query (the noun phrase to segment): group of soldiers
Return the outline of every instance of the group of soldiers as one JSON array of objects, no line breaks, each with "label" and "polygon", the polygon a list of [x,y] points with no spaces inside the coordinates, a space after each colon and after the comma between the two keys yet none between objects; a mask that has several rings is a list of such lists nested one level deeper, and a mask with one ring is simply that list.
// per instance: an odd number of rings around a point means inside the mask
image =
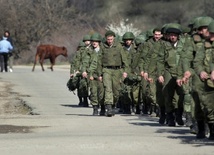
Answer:
[{"label": "group of soldiers", "polygon": [[185,27],[177,23],[168,23],[159,28],[151,29],[136,36],[131,32],[127,32],[121,37],[109,29],[103,38],[99,33],[84,36],[78,47],[76,54],[71,63],[70,76],[77,89],[80,106],[88,107],[88,96],[93,109],[93,115],[98,115],[110,117],[115,115],[115,108],[119,109],[119,112],[127,114],[147,114],[154,115],[159,118],[159,123],[162,125],[166,124],[172,127],[178,125],[182,126],[185,125],[189,127],[191,132],[196,134],[196,138],[201,139],[206,138],[206,132],[209,131],[209,139],[214,141],[214,45],[214,20],[210,17],[204,16],[195,18]]}]

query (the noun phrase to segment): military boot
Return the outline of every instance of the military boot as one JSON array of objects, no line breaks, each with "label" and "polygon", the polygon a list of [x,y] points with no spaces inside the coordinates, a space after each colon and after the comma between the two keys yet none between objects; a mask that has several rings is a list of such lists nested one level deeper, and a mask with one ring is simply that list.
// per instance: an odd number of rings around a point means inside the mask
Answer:
[{"label": "military boot", "polygon": [[78,96],[79,100],[79,102],[78,106],[81,106],[82,108],[83,104],[82,97]]},{"label": "military boot", "polygon": [[113,115],[112,105],[111,104],[107,104],[106,107],[107,110],[106,115],[108,117],[112,117]]},{"label": "military boot", "polygon": [[186,120],[185,124],[187,127],[191,127],[193,125],[193,121],[192,116],[190,112],[186,112]]},{"label": "military boot", "polygon": [[206,137],[205,134],[205,125],[204,121],[197,121],[198,128],[198,132],[196,136],[197,139],[202,139]]},{"label": "military boot", "polygon": [[105,116],[106,111],[105,110],[105,105],[101,105],[100,116]]},{"label": "military boot", "polygon": [[210,131],[209,140],[214,140],[214,124],[212,123],[208,123],[209,129]]},{"label": "military boot", "polygon": [[190,127],[190,133],[193,134],[197,134],[198,132],[198,127],[197,123],[193,118],[192,123],[192,125]]},{"label": "military boot", "polygon": [[131,114],[131,108],[129,104],[124,104],[124,109],[123,114]]},{"label": "military boot", "polygon": [[165,107],[161,107],[160,109],[160,113],[159,124],[163,125],[165,123],[166,119]]},{"label": "military boot", "polygon": [[83,107],[89,107],[88,100],[88,98],[86,97],[84,97]]},{"label": "military boot", "polygon": [[98,115],[98,107],[99,106],[95,105],[93,107],[93,115],[96,116]]},{"label": "military boot", "polygon": [[176,126],[174,113],[172,112],[168,113],[167,114],[168,126],[173,127],[175,127]]},{"label": "military boot", "polygon": [[[156,117],[156,109],[155,105],[151,105],[150,108],[149,112],[150,111],[149,115],[152,117]],[[153,104],[153,103],[152,102],[152,104]]]},{"label": "military boot", "polygon": [[141,112],[140,105],[136,105],[135,110],[135,114],[141,114]]},{"label": "military boot", "polygon": [[178,125],[183,126],[184,124],[184,120],[183,122],[182,116],[183,110],[180,108],[178,108],[178,110],[177,108],[175,112],[176,116],[176,121]]}]

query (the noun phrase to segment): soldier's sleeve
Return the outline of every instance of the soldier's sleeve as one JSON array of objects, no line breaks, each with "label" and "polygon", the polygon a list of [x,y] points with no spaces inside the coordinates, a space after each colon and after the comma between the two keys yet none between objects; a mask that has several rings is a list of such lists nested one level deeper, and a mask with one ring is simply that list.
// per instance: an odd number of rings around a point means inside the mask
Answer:
[{"label": "soldier's sleeve", "polygon": [[89,75],[90,77],[94,75],[97,69],[98,60],[98,56],[95,52],[91,57],[89,69],[88,68]]},{"label": "soldier's sleeve", "polygon": [[163,76],[164,75],[165,65],[165,46],[163,43],[162,49],[161,47],[158,54],[157,63],[157,76],[160,77],[158,76]]},{"label": "soldier's sleeve", "polygon": [[97,71],[98,77],[102,76],[103,73],[102,72],[103,68],[102,63],[103,51],[101,48],[101,53],[97,58]]},{"label": "soldier's sleeve", "polygon": [[140,71],[144,71],[145,66],[145,62],[146,56],[148,52],[148,48],[147,43],[144,43],[140,45],[138,49],[139,54],[140,52],[140,56],[139,65]]},{"label": "soldier's sleeve", "polygon": [[203,67],[203,62],[205,55],[204,54],[204,50],[203,52],[202,48],[197,48],[196,55],[195,53],[195,58],[193,62],[194,69],[198,75],[204,70]]},{"label": "soldier's sleeve", "polygon": [[153,51],[153,47],[151,43],[147,43],[147,47],[146,45],[143,52],[144,52],[143,58],[144,56],[143,60],[144,58],[144,67],[143,65],[144,69],[143,67],[144,72],[148,73],[148,70],[151,59],[153,53],[152,49]]},{"label": "soldier's sleeve", "polygon": [[82,58],[82,63],[81,72],[89,72],[87,70],[90,64],[91,53],[88,51],[86,51]]},{"label": "soldier's sleeve", "polygon": [[190,71],[193,75],[193,71],[192,68],[194,56],[194,46],[193,42],[189,39],[186,39],[183,50],[181,51],[181,55],[178,66],[178,78],[182,78],[184,73],[187,71]]},{"label": "soldier's sleeve", "polygon": [[128,59],[127,55],[122,47],[121,46],[120,51],[122,59],[123,66],[124,68],[124,72],[129,73],[130,73],[130,68]]},{"label": "soldier's sleeve", "polygon": [[214,53],[212,51],[212,56],[211,60],[212,58],[210,65],[210,70],[211,72],[214,71]]}]

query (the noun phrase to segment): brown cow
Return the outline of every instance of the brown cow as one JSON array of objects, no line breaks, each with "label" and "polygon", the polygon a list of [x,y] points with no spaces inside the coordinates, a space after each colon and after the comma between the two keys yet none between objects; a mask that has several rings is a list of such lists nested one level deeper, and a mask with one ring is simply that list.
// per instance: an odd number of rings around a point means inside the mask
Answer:
[{"label": "brown cow", "polygon": [[62,55],[66,57],[68,56],[67,53],[67,49],[64,47],[60,47],[53,45],[40,45],[37,47],[37,51],[35,57],[34,65],[32,71],[34,71],[35,67],[36,64],[39,59],[39,63],[40,62],[42,69],[43,72],[44,70],[43,64],[44,60],[45,59],[50,59],[51,66],[50,68],[52,72],[53,70],[53,65],[55,65],[55,60],[57,56]]}]

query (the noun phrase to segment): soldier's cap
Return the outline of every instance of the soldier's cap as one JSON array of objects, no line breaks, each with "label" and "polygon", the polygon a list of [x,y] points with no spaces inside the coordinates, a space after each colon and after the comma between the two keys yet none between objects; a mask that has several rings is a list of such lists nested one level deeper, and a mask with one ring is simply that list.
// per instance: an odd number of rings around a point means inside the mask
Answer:
[{"label": "soldier's cap", "polygon": [[185,33],[189,33],[191,30],[192,29],[186,26],[182,26],[182,32]]},{"label": "soldier's cap", "polygon": [[115,37],[116,36],[114,32],[110,30],[109,30],[105,33],[105,37],[110,36],[114,36]]},{"label": "soldier's cap", "polygon": [[210,88],[214,88],[214,81],[210,80],[212,79],[207,79],[206,84],[207,82],[207,84]]},{"label": "soldier's cap", "polygon": [[176,28],[169,28],[165,31],[168,33],[174,33],[179,35],[181,32],[181,30]]},{"label": "soldier's cap", "polygon": [[86,44],[82,41],[80,41],[78,45],[78,47],[84,47],[85,45]]}]

